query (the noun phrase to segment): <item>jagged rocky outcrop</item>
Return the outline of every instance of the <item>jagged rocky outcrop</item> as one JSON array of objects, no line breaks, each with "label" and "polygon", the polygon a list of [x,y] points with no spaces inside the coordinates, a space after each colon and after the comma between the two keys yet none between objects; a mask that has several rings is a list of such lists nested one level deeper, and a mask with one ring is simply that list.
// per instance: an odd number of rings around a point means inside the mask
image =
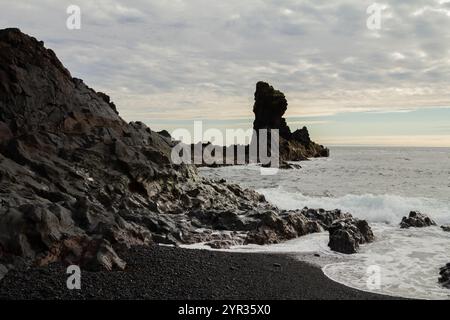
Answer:
[{"label": "jagged rocky outcrop", "polygon": [[334,251],[346,254],[352,254],[357,252],[360,245],[362,244],[369,243],[374,241],[374,235],[367,221],[349,217],[333,222],[329,230],[329,247]]},{"label": "jagged rocky outcrop", "polygon": [[412,228],[410,227],[420,228],[432,226],[435,226],[436,224],[433,220],[424,214],[421,213],[416,211],[411,211],[408,217],[403,217],[402,222],[401,220],[400,227],[403,229]]},{"label": "jagged rocky outcrop", "polygon": [[[277,166],[281,169],[295,169],[300,167],[287,163],[290,161],[302,161],[310,158],[325,157],[329,157],[329,149],[312,141],[307,128],[305,127],[292,132],[283,116],[287,110],[288,104],[284,94],[280,90],[275,90],[272,86],[265,82],[258,82],[256,85],[255,98],[253,109],[255,116],[253,127],[255,133],[252,137],[251,145],[234,145],[221,147],[213,145],[209,142],[203,143],[192,144],[190,150],[192,162],[200,166],[208,166],[213,167],[218,166],[238,164],[244,164],[252,162],[262,162],[258,155],[260,130],[265,129],[269,132],[268,139],[268,157],[271,153],[270,140],[270,132],[273,130],[278,130],[280,139],[279,138],[278,162]],[[263,164],[265,167],[274,166],[274,164],[268,162]]]},{"label": "jagged rocky outcrop", "polygon": [[307,127],[292,132],[283,116],[287,110],[288,104],[284,94],[280,91],[275,89],[269,84],[265,82],[258,82],[256,86],[255,98],[255,102],[253,110],[255,117],[253,127],[257,132],[262,129],[275,129],[279,130],[280,140],[280,152],[279,150],[280,161],[300,161],[315,157],[329,157],[329,149],[315,143],[310,138]]},{"label": "jagged rocky outcrop", "polygon": [[290,129],[287,125],[285,118],[283,116],[287,110],[288,103],[284,94],[280,91],[275,89],[266,82],[260,82],[256,83],[255,100],[253,111],[255,115],[253,126],[255,130],[264,129],[278,129],[281,137],[289,140],[292,134]]},{"label": "jagged rocky outcrop", "polygon": [[43,43],[14,29],[0,30],[0,277],[8,268],[31,264],[46,265],[55,261],[81,265],[87,268],[124,269],[125,262],[116,254],[116,247],[161,243],[174,244],[206,242],[213,247],[225,247],[239,243],[274,243],[326,228],[342,213],[310,210],[281,211],[271,205],[258,193],[221,181],[212,181],[199,177],[195,166],[171,163],[170,153],[175,143],[167,132],[156,133],[141,122],[126,123],[118,114],[118,109],[108,96],[89,88],[82,80],[73,78],[51,50],[45,48]]}]

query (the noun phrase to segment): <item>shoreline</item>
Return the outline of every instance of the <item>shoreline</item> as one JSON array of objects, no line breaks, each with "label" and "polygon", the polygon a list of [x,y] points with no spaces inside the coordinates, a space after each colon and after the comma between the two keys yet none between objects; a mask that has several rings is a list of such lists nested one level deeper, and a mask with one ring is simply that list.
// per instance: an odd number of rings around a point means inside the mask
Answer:
[{"label": "shoreline", "polygon": [[34,267],[23,271],[12,270],[0,282],[0,300],[112,300],[116,299],[127,300],[381,300],[404,299],[366,292],[351,288],[329,279],[323,272],[320,267],[309,262],[301,261],[287,254],[221,252],[162,246],[124,248],[120,251],[128,265],[125,271],[101,272],[81,271],[81,290],[69,291],[66,286],[67,275],[65,267],[60,264],[54,264],[47,267]]}]

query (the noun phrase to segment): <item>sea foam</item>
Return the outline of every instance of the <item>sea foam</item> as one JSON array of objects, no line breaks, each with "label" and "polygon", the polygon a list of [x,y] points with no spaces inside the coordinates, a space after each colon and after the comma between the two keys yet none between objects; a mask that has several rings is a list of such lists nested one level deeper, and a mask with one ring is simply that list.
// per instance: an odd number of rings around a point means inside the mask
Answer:
[{"label": "sea foam", "polygon": [[376,222],[394,225],[399,224],[403,216],[408,215],[410,211],[417,210],[422,212],[428,215],[438,223],[443,224],[450,223],[450,204],[440,200],[426,198],[412,197],[405,197],[387,194],[382,195],[366,194],[358,195],[354,194],[350,194],[340,197],[313,197],[304,195],[300,193],[294,193],[286,191],[281,187],[276,188],[262,189],[256,190],[265,196],[267,200],[282,209],[289,210],[293,210],[305,207],[316,208],[322,208],[327,210],[338,209],[351,213],[355,217],[368,220],[370,222]]},{"label": "sea foam", "polygon": [[[328,159],[316,159],[300,163],[302,170],[280,170],[278,175],[270,177],[259,176],[257,166],[225,167],[216,169],[200,170],[204,176],[215,179],[220,178],[257,190],[264,195],[268,201],[282,209],[297,210],[306,206],[312,208],[339,209],[349,212],[354,216],[369,221],[375,235],[375,242],[360,247],[359,253],[352,255],[345,255],[330,251],[328,244],[328,232],[313,234],[286,242],[270,246],[250,246],[233,248],[233,250],[296,253],[303,259],[305,253],[318,252],[328,265],[324,267],[325,274],[332,279],[343,284],[363,290],[403,297],[431,299],[450,299],[450,290],[441,287],[438,282],[440,268],[450,261],[450,233],[442,231],[439,227],[400,229],[399,225],[402,218],[414,210],[420,211],[434,219],[439,224],[450,224],[450,149],[372,148],[332,148],[331,153],[332,157]],[[377,266],[381,273],[380,288],[376,290],[370,289],[367,285],[368,276],[367,271],[370,266]]]}]

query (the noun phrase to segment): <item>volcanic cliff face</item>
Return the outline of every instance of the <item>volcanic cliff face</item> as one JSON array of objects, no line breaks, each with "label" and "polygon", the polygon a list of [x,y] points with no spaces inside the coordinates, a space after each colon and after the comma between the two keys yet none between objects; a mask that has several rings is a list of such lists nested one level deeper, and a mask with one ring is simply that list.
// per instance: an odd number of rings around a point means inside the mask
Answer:
[{"label": "volcanic cliff face", "polygon": [[[4,257],[14,258],[18,257],[47,263],[60,258],[77,261],[93,259],[99,251],[105,253],[100,262],[110,268],[124,265],[109,246],[109,241],[122,241],[128,244],[146,244],[152,240],[148,229],[125,217],[129,212],[136,212],[135,219],[139,220],[139,209],[157,213],[159,203],[150,200],[161,191],[156,181],[173,181],[190,178],[190,168],[181,167],[176,170],[171,167],[168,156],[171,149],[171,142],[140,123],[125,123],[119,116],[108,96],[90,89],[80,80],[71,77],[52,51],[44,48],[43,43],[23,34],[18,29],[7,29],[0,31],[0,224],[0,254]],[[153,221],[157,225],[160,219]]]},{"label": "volcanic cliff face", "polygon": [[[273,207],[259,194],[221,181],[210,181],[199,177],[194,166],[172,164],[169,155],[174,144],[166,132],[156,133],[140,122],[126,123],[118,114],[116,107],[106,94],[97,92],[85,85],[82,80],[73,78],[51,50],[45,48],[43,43],[14,29],[0,30],[0,262],[8,268],[31,263],[42,265],[57,261],[93,268],[125,268],[125,263],[115,252],[114,247],[165,243],[172,244],[206,242],[213,247],[227,247],[234,244],[257,243],[261,244],[274,243],[328,228],[335,219],[347,216],[339,211],[332,212],[309,210],[285,212]],[[0,264],[0,277],[5,267]]]}]

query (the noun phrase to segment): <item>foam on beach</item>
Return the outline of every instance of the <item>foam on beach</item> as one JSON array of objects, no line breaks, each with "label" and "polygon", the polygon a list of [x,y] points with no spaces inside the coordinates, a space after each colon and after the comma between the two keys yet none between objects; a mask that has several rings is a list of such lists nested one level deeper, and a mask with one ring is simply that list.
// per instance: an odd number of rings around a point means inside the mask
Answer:
[{"label": "foam on beach", "polygon": [[276,188],[262,189],[256,190],[265,196],[267,200],[282,209],[289,210],[295,210],[306,206],[312,208],[322,208],[326,210],[340,209],[350,213],[355,217],[366,220],[369,222],[384,223],[392,225],[398,225],[403,217],[408,215],[410,211],[421,211],[434,219],[437,223],[444,224],[450,223],[450,203],[436,199],[413,197],[406,197],[395,195],[386,194],[382,195],[366,194],[358,195],[350,194],[340,197],[316,197],[306,196],[300,193],[294,193],[286,191],[282,186]]}]

